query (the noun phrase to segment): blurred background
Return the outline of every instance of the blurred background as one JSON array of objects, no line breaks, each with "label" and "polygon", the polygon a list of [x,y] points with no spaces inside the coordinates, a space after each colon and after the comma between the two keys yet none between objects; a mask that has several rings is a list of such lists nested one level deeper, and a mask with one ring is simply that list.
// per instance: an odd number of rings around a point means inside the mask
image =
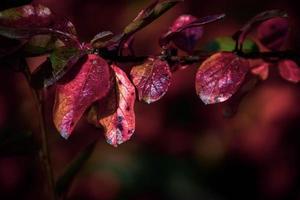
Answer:
[{"label": "blurred background", "polygon": [[[268,79],[260,84],[243,99],[236,114],[231,118],[224,118],[222,114],[222,104],[205,106],[194,92],[194,76],[198,66],[192,66],[174,74],[172,84],[168,93],[163,99],[150,105],[138,101],[135,108],[137,124],[136,131],[131,140],[116,149],[105,142],[103,131],[88,124],[84,117],[70,138],[67,142],[55,131],[51,119],[51,107],[53,103],[53,87],[49,92],[47,106],[48,130],[51,155],[55,178],[59,176],[71,160],[94,139],[99,139],[95,151],[74,182],[68,195],[70,200],[158,200],[162,199],[179,200],[233,200],[237,199],[248,200],[300,200],[300,84],[292,84],[280,79],[275,68]],[[22,74],[0,68],[0,159],[0,199],[44,199],[44,178],[36,153],[39,135],[36,111],[30,91]],[[286,47],[300,52],[299,8],[296,1],[266,0],[262,1],[220,0],[185,0],[145,29],[138,33],[134,45],[137,54],[143,55],[159,53],[158,38],[178,15],[187,13],[199,17],[223,12],[227,14],[226,20],[206,26],[204,36],[199,43],[199,47],[218,36],[231,36],[247,19],[264,10],[280,8],[288,11],[291,22],[290,36]],[[46,5],[59,15],[66,16],[74,23],[82,41],[88,41],[98,32],[108,30],[117,33],[135,17],[139,10],[149,4],[150,0],[63,0],[36,0],[36,2]]]}]

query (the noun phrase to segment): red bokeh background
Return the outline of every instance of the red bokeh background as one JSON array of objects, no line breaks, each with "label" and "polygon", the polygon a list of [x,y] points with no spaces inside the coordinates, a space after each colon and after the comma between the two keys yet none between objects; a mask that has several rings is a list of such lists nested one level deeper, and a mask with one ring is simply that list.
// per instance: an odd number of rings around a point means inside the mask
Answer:
[{"label": "red bokeh background", "polygon": [[[205,106],[194,92],[194,77],[198,66],[192,66],[174,74],[171,87],[166,96],[159,102],[149,105],[137,101],[135,109],[137,122],[136,132],[130,141],[117,148],[112,147],[106,143],[101,129],[97,129],[86,123],[86,118],[82,120],[69,140],[64,140],[54,128],[51,119],[51,107],[53,103],[53,88],[49,88],[47,106],[48,130],[51,156],[55,177],[59,176],[74,156],[93,140],[99,139],[96,149],[91,158],[75,180],[68,195],[70,199],[112,200],[119,199],[132,199],[136,200],[165,199],[179,200],[184,199],[211,199],[215,200],[236,199],[271,199],[300,199],[300,106],[300,84],[292,84],[279,78],[276,68],[272,69],[270,77],[247,95],[241,103],[236,116],[226,119],[222,115],[222,104]],[[134,45],[137,54],[141,55],[158,53],[160,49],[157,40],[178,15],[187,13],[200,17],[211,14],[224,12],[227,16],[225,20],[205,27],[204,36],[198,45],[200,46],[218,36],[230,36],[249,18],[263,10],[278,8],[287,10],[290,16],[291,24],[290,38],[285,47],[300,52],[299,19],[297,2],[291,1],[268,0],[262,1],[213,0],[207,1],[186,0],[167,13],[137,35]],[[67,16],[75,25],[82,41],[88,41],[100,31],[108,30],[117,33],[136,16],[139,10],[150,2],[145,0],[118,1],[106,0],[36,0],[35,2],[44,4],[60,15]],[[44,199],[44,177],[36,155],[36,144],[28,141],[20,150],[12,153],[8,151],[11,147],[0,142],[0,199]],[[38,123],[35,107],[29,88],[22,74],[0,68],[0,137],[24,133],[34,135],[35,141],[39,142]],[[34,65],[36,60],[31,61]]]}]

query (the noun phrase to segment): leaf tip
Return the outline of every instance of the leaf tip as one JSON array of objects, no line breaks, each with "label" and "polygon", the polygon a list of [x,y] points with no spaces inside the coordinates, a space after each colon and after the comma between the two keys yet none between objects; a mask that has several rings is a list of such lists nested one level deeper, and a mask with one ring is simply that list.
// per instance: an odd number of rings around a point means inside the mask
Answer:
[{"label": "leaf tip", "polygon": [[226,17],[226,14],[225,13],[221,13],[220,15],[219,13],[219,19],[222,19]]},{"label": "leaf tip", "polygon": [[147,104],[151,104],[153,101],[149,98],[145,99],[143,99],[145,103],[146,102]]},{"label": "leaf tip", "polygon": [[63,138],[67,140],[69,138],[70,134],[64,131],[61,131],[60,134]]}]

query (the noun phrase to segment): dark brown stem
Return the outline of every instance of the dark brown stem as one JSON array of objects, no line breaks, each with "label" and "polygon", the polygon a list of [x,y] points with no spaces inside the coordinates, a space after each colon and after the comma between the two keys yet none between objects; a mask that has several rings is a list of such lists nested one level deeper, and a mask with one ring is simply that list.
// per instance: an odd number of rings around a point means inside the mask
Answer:
[{"label": "dark brown stem", "polygon": [[27,66],[25,62],[25,66],[23,71],[26,78],[31,89],[32,95],[35,101],[35,104],[38,112],[38,116],[40,129],[41,138],[42,142],[40,151],[39,152],[39,157],[43,166],[45,172],[47,176],[48,187],[49,193],[49,200],[57,200],[56,194],[55,191],[55,183],[53,173],[50,156],[48,144],[48,140],[47,135],[45,123],[46,123],[45,117],[44,102],[44,93],[43,89],[39,94],[39,91],[32,89],[30,82],[31,82],[31,74],[28,67]]},{"label": "dark brown stem", "polygon": [[[293,60],[297,62],[300,62],[300,54],[297,53],[292,51],[284,51],[264,52],[260,52],[244,53],[240,51],[237,51],[236,54],[241,57],[249,59],[260,59],[269,60],[267,61],[273,60],[277,61],[283,59],[289,59]],[[170,57],[170,60],[181,64],[190,64],[197,63],[203,61],[208,57],[211,55],[202,55],[200,56],[184,56],[180,57],[178,56],[174,56]]]},{"label": "dark brown stem", "polygon": [[40,153],[40,157],[43,163],[47,176],[48,183],[50,196],[49,199],[54,200],[56,200],[57,199],[55,191],[55,184],[51,162],[49,148],[48,143],[48,139],[46,129],[45,109],[44,106],[44,95],[45,93],[43,89],[40,93],[39,104],[39,112],[40,128],[42,140],[42,147]]},{"label": "dark brown stem", "polygon": [[[282,59],[289,59],[293,60],[297,62],[300,62],[300,54],[297,53],[292,51],[284,51],[264,52],[260,52],[244,53],[240,51],[234,51],[237,55],[244,58],[253,59],[262,59],[270,61],[270,60],[274,60],[276,61]],[[213,54],[207,54],[205,55],[198,55],[176,56],[172,56],[162,55],[158,56],[159,58],[164,59],[172,63],[184,65],[192,64],[201,62],[205,60],[207,58]],[[100,55],[102,56],[106,59],[111,60],[116,62],[131,63],[137,63],[145,61],[148,57],[149,56],[117,56],[111,55],[107,54],[109,55]]]}]

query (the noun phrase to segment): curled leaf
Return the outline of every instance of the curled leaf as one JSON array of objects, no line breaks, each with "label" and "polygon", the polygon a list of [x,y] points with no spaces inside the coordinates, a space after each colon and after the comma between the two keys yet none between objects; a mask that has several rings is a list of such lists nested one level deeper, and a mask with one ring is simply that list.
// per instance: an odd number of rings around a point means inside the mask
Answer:
[{"label": "curled leaf", "polygon": [[274,50],[280,50],[280,49],[286,40],[288,35],[289,26],[288,19],[284,18],[277,17],[266,21],[264,22],[258,27],[257,32],[257,36],[259,40],[263,45],[269,49]]},{"label": "curled leaf", "polygon": [[268,10],[258,14],[251,19],[239,30],[233,35],[233,39],[235,39],[237,43],[237,47],[238,49],[242,49],[243,43],[246,37],[256,26],[265,21],[273,18],[280,17],[286,17],[288,16],[286,12],[281,10]]},{"label": "curled leaf", "polygon": [[[191,15],[181,15],[175,20],[173,24],[170,28],[169,34],[172,34],[172,40],[177,47],[187,52],[192,52],[194,49],[198,40],[202,37],[203,33],[203,28],[201,27],[188,28],[182,31],[177,31],[179,30],[183,27],[197,20],[197,18]],[[167,39],[166,38],[160,40],[161,43],[165,43],[168,41],[162,41]],[[170,38],[171,36],[167,33],[165,37]]]},{"label": "curled leaf", "polygon": [[294,61],[290,60],[284,60],[280,62],[279,62],[278,66],[279,70],[279,72],[282,78],[286,80],[294,83],[298,83],[300,80],[300,69],[299,67]]},{"label": "curled leaf", "polygon": [[111,65],[112,68],[115,74],[115,86],[111,93],[105,101],[108,105],[103,104],[99,104],[100,107],[103,106],[105,107],[104,111],[100,111],[99,116],[99,123],[104,127],[105,131],[105,135],[108,143],[116,147],[120,144],[130,139],[135,129],[135,121],[134,104],[136,96],[135,95],[135,89],[125,73],[121,69],[114,65]]},{"label": "curled leaf", "polygon": [[262,80],[266,80],[268,78],[269,74],[269,63],[264,63],[251,69],[251,73],[255,75],[260,76],[258,77]]},{"label": "curled leaf", "polygon": [[73,80],[66,83],[57,85],[55,101],[53,112],[53,117],[54,123],[57,129],[64,138],[68,138],[71,134],[74,128],[81,117],[87,108],[94,102],[106,96],[111,88],[110,76],[111,76],[109,67],[106,61],[100,57],[93,54],[89,54],[87,59],[82,65],[80,71],[76,75]]},{"label": "curled leaf", "polygon": [[137,66],[133,67],[130,74],[133,82],[136,87],[138,92],[139,100],[142,100],[148,103],[154,102],[160,99],[167,91],[171,82],[171,77],[172,75],[168,63],[159,59],[155,59],[149,58],[144,64]]},{"label": "curled leaf", "polygon": [[196,84],[196,91],[202,101],[206,104],[212,104],[226,101],[237,91],[242,83],[249,68],[249,64],[248,61],[232,53],[226,52],[221,52],[213,55],[203,62],[197,72],[195,86]]},{"label": "curled leaf", "polygon": [[169,29],[169,31],[162,36],[159,41],[161,47],[162,46],[166,46],[169,42],[173,41],[176,46],[181,49],[187,52],[192,52],[194,49],[197,42],[201,37],[203,34],[203,30],[202,26],[209,23],[219,20],[225,17],[224,13],[223,14],[215,15],[208,16],[198,19],[195,17],[191,15],[182,15],[177,18]]},{"label": "curled leaf", "polygon": [[105,42],[110,39],[112,38],[113,34],[111,31],[105,31],[101,32],[94,36],[94,37],[91,41],[90,43],[93,45],[96,43],[101,43],[97,45],[99,45],[104,42]]}]

